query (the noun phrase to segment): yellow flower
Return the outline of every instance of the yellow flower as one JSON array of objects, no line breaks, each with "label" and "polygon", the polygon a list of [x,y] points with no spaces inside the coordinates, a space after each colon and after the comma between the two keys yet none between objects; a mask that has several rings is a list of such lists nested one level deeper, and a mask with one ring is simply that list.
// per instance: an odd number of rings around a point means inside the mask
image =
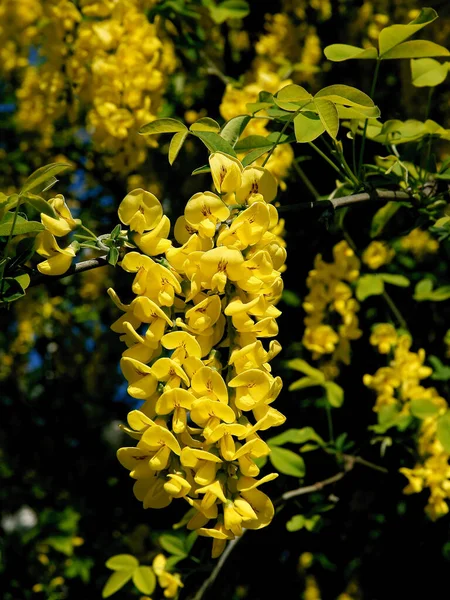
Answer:
[{"label": "yellow flower", "polygon": [[48,231],[41,231],[36,238],[36,252],[47,259],[37,265],[37,269],[43,274],[53,276],[62,275],[69,269],[76,254],[75,249],[71,246],[64,248],[60,248],[54,236]]},{"label": "yellow flower", "polygon": [[198,193],[191,197],[186,206],[185,211],[185,217],[187,224],[195,227],[202,236],[211,237],[215,234],[216,224],[224,221],[229,217],[230,213],[229,209],[217,195],[211,192]]},{"label": "yellow flower", "polygon": [[232,248],[222,247],[218,247],[203,253],[200,259],[201,272],[203,279],[201,284],[212,290],[216,290],[222,293],[224,291],[227,280],[236,281],[243,276],[242,265],[244,259],[240,251]]},{"label": "yellow flower", "polygon": [[48,201],[48,204],[52,207],[56,214],[56,217],[51,217],[41,212],[41,220],[43,224],[50,233],[58,237],[61,237],[71,232],[77,225],[71,214],[69,209],[62,195],[58,195]]},{"label": "yellow flower", "polygon": [[251,204],[256,200],[262,199],[268,203],[272,202],[275,198],[277,194],[277,182],[273,175],[266,168],[251,166],[245,168],[242,173],[242,180],[241,185],[236,192],[236,202],[242,204],[246,203]]},{"label": "yellow flower", "polygon": [[401,247],[405,250],[410,251],[419,261],[425,258],[427,254],[432,254],[437,252],[439,248],[439,242],[431,237],[428,231],[424,231],[419,228],[415,228],[408,235],[401,238]]},{"label": "yellow flower", "polygon": [[384,265],[390,263],[395,254],[395,251],[387,245],[387,243],[379,241],[373,241],[364,251],[362,257],[363,262],[371,269],[375,270]]},{"label": "yellow flower", "polygon": [[243,168],[239,160],[221,152],[215,152],[210,155],[209,162],[214,185],[217,191],[221,194],[226,194],[235,192],[241,185],[242,180],[241,176]]},{"label": "yellow flower", "polygon": [[170,221],[167,216],[164,215],[156,226],[152,231],[142,234],[138,234],[134,236],[133,240],[140,249],[146,254],[150,256],[155,256],[165,252],[171,247],[171,241],[167,239],[170,229]]},{"label": "yellow flower", "polygon": [[264,403],[266,399],[272,384],[271,376],[267,373],[258,369],[250,369],[238,375],[229,381],[228,385],[233,388],[237,388],[235,402],[237,407],[241,410],[246,411],[251,410],[260,403]]},{"label": "yellow flower", "polygon": [[382,354],[386,354],[390,351],[392,347],[396,345],[398,337],[397,333],[395,329],[391,324],[385,323],[381,323],[375,325],[372,330],[372,333],[370,339],[370,344],[374,346],[378,346],[378,352]]},{"label": "yellow flower", "polygon": [[119,205],[118,214],[122,224],[129,225],[131,230],[136,231],[141,234],[145,231],[154,229],[159,223],[163,215],[162,207],[158,199],[151,193],[140,188],[138,188],[128,193]]}]

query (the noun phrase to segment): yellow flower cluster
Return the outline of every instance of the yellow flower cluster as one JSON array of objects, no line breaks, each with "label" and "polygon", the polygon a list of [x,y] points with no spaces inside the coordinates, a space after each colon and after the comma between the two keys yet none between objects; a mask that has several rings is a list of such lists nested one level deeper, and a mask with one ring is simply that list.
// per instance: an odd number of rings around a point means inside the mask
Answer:
[{"label": "yellow flower cluster", "polygon": [[415,398],[429,398],[439,403],[442,399],[439,398],[434,388],[423,388],[420,384],[421,380],[429,377],[432,373],[432,369],[424,365],[425,357],[425,349],[420,349],[416,352],[410,352],[412,341],[409,335],[399,335],[391,324],[383,323],[374,326],[370,341],[372,345],[377,346],[380,353],[387,354],[392,351],[393,357],[388,366],[379,368],[374,375],[365,374],[363,380],[365,385],[377,392],[377,398],[374,410],[379,411],[383,406],[397,405],[403,414],[410,415],[410,402]]},{"label": "yellow flower cluster", "polygon": [[411,252],[417,260],[421,260],[429,254],[433,254],[437,252],[439,248],[439,242],[431,237],[428,231],[421,230],[420,227],[412,230],[409,234],[401,238],[401,245],[402,249]]},{"label": "yellow flower cluster", "polygon": [[362,260],[370,269],[375,270],[386,264],[390,263],[395,255],[395,251],[385,242],[379,241],[372,241],[363,253]]},{"label": "yellow flower cluster", "polygon": [[399,410],[399,415],[411,416],[412,403],[426,404],[426,411],[419,430],[418,451],[421,461],[413,468],[401,468],[400,472],[406,476],[409,482],[404,492],[408,494],[421,492],[424,488],[429,488],[430,494],[425,512],[434,520],[448,513],[449,509],[446,500],[450,499],[450,456],[437,438],[438,419],[448,410],[448,404],[433,387],[426,388],[421,385],[421,381],[429,377],[433,372],[431,368],[424,365],[425,352],[422,348],[415,352],[410,351],[412,340],[408,335],[399,335],[392,325],[384,323],[375,326],[370,339],[371,344],[378,347],[379,353],[386,354],[392,350],[393,357],[388,366],[379,368],[374,375],[365,375],[363,379],[365,385],[377,392],[377,398],[374,410],[378,411],[387,406],[396,406]]},{"label": "yellow flower cluster", "polygon": [[[39,46],[44,61],[40,64],[28,66],[24,72],[21,86],[17,91],[18,105],[17,122],[23,129],[40,132],[44,145],[51,146],[56,121],[64,116],[74,123],[81,111],[86,112],[86,127],[97,150],[109,155],[108,163],[113,170],[128,173],[144,162],[149,139],[138,135],[139,128],[156,117],[166,85],[168,75],[173,72],[176,62],[172,43],[160,36],[157,23],[148,22],[145,11],[152,3],[139,0],[86,0],[79,2],[68,0],[17,0],[11,14],[15,17],[16,27],[9,27],[10,17],[0,9],[0,40],[5,39],[3,46],[7,48],[14,43],[8,36],[14,37],[30,22],[36,24],[39,35],[34,32],[33,43]],[[19,60],[11,49],[10,65],[23,66],[24,58]],[[28,16],[25,7],[33,5]]]},{"label": "yellow flower cluster", "polygon": [[40,0],[3,0],[0,4],[0,73],[3,75],[8,75],[16,69],[26,67],[28,63],[28,56],[30,46],[38,35],[37,21],[42,15],[42,4]]},{"label": "yellow flower cluster", "polygon": [[134,493],[146,508],[164,508],[175,498],[183,498],[191,506],[184,520],[189,529],[213,538],[213,557],[220,556],[228,540],[242,534],[243,528],[256,529],[269,525],[274,513],[272,502],[257,487],[277,476],[272,474],[256,480],[260,470],[254,460],[269,453],[269,447],[259,436],[259,432],[283,423],[286,418],[271,405],[282,389],[281,378],[272,376],[269,362],[282,348],[274,339],[265,350],[261,339],[276,337],[278,330],[276,319],[281,312],[274,306],[281,296],[283,285],[280,273],[285,262],[286,252],[274,231],[278,221],[277,209],[271,204],[277,194],[277,184],[270,172],[260,167],[243,167],[237,159],[216,151],[209,160],[216,193],[206,192],[192,195],[174,228],[175,239],[181,246],[176,248],[168,239],[170,224],[156,196],[141,189],[131,191],[119,206],[119,219],[134,232],[133,240],[142,252],[127,252],[121,264],[123,270],[136,273],[132,286],[135,297],[129,305],[123,304],[111,288],[109,294],[124,314],[111,326],[127,346],[121,361],[121,368],[128,382],[128,394],[144,402],[140,409],[129,412],[127,432],[138,441],[137,446],[118,450],[118,459],[135,480]]},{"label": "yellow flower cluster", "polygon": [[[362,334],[358,326],[358,318],[356,314],[360,306],[353,296],[351,285],[359,276],[360,261],[344,239],[333,247],[333,262],[328,263],[323,260],[321,254],[317,255],[314,262],[314,269],[310,271],[307,280],[309,292],[304,301],[303,307],[307,315],[304,320],[305,328],[303,339],[304,346],[313,353],[313,359],[317,360],[325,355],[331,355],[331,360],[328,366],[331,373],[338,374],[338,363],[342,361],[345,365],[350,363],[350,341],[358,339]],[[339,325],[335,325],[337,316],[339,320]]]}]

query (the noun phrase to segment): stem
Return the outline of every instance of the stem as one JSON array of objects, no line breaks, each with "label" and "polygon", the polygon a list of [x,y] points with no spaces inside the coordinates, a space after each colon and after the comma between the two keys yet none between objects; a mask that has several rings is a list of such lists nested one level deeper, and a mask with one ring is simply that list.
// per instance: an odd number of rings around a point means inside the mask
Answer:
[{"label": "stem", "polygon": [[330,205],[335,209],[341,208],[355,204],[380,200],[385,201],[404,201],[411,200],[411,195],[405,192],[401,192],[384,190],[374,190],[371,194],[367,193],[363,193],[350,195],[318,202],[307,202],[285,206],[278,207],[278,212],[285,212],[295,210],[314,209],[318,207],[323,207],[324,209]]},{"label": "stem", "polygon": [[355,185],[356,187],[360,187],[360,184],[358,179],[353,172],[349,166],[345,158],[343,151],[341,151],[337,143],[335,141],[335,146],[338,153],[342,162],[342,166],[349,177]]},{"label": "stem", "polygon": [[246,530],[244,529],[242,535],[229,542],[227,547],[218,561],[210,576],[204,581],[201,587],[198,591],[193,600],[201,600],[204,594],[211,585],[213,584],[229,556],[238,543],[242,538]]},{"label": "stem", "polygon": [[345,178],[343,179],[347,179],[349,178],[345,177],[340,168],[324,153],[312,142],[308,142],[309,145],[327,162],[339,175],[339,176]]},{"label": "stem", "polygon": [[334,443],[334,437],[333,424],[332,419],[331,408],[328,402],[327,401],[326,408],[327,419],[328,429],[329,441],[333,443]]},{"label": "stem", "polygon": [[311,193],[315,200],[319,200],[317,199],[321,196],[320,195],[312,183],[303,170],[295,160],[293,163],[294,169],[295,169],[305,185]]},{"label": "stem", "polygon": [[[367,128],[368,124],[368,119],[366,119],[364,125],[361,144],[359,157],[359,161],[357,173],[357,178],[360,179],[360,175],[362,167],[364,154],[365,145]],[[369,94],[372,99],[374,95],[376,87],[380,65],[381,63],[380,59],[377,59],[376,65],[372,81],[371,89]]]},{"label": "stem", "polygon": [[395,303],[392,299],[390,295],[384,290],[382,295],[398,322],[401,327],[407,331],[409,330],[407,323],[402,314]]},{"label": "stem", "polygon": [[61,279],[66,277],[86,271],[101,267],[108,265],[107,259],[106,255],[101,257],[95,258],[80,262],[73,265],[64,273],[60,275],[53,276],[49,276],[40,274],[35,276],[31,281],[29,287],[31,287],[55,280]]},{"label": "stem", "polygon": [[426,121],[429,117],[429,116],[431,109],[431,104],[434,88],[435,87],[430,87],[428,93],[427,103],[425,113],[425,119]]},{"label": "stem", "polygon": [[88,233],[90,237],[96,240],[97,240],[97,236],[89,229],[84,225],[81,222],[79,226]]},{"label": "stem", "polygon": [[294,119],[300,112],[302,107],[295,111],[297,112],[292,113],[285,123],[279,134],[277,139],[268,153],[265,159],[262,164],[262,167],[264,167],[272,155],[275,149],[280,142],[281,139],[284,133],[288,127]]},{"label": "stem", "polygon": [[18,215],[20,204],[20,200],[18,200],[15,210],[11,228],[4,250],[4,254],[3,255],[4,261],[0,267],[1,271],[0,278],[1,282],[0,287],[0,299],[3,295],[5,281],[4,274],[6,267],[7,263],[9,246],[12,238]]},{"label": "stem", "polygon": [[298,496],[315,492],[320,490],[324,487],[331,484],[335,483],[340,480],[346,475],[347,471],[343,471],[329,478],[311,485],[302,487],[297,489],[286,492],[282,495],[281,500],[285,501]]}]

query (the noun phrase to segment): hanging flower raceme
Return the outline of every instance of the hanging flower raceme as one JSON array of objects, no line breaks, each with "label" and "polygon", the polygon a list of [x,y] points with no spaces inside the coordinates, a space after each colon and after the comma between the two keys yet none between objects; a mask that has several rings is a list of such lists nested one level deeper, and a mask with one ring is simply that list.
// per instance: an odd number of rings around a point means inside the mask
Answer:
[{"label": "hanging flower raceme", "polygon": [[174,234],[181,247],[174,246],[167,238],[171,226],[157,199],[151,194],[142,190],[131,191],[119,206],[119,218],[134,232],[131,237],[140,250],[127,253],[121,264],[124,270],[135,274],[132,289],[136,297],[128,304],[123,304],[112,289],[108,291],[123,315],[111,326],[126,344],[121,363],[130,396],[143,401],[142,407],[129,413],[126,430],[138,445],[118,450],[118,459],[135,481],[134,494],[146,507],[163,508],[176,499],[183,499],[189,506],[183,522],[188,528],[213,539],[213,558],[221,554],[227,542],[247,529],[256,529],[269,525],[274,513],[272,502],[258,487],[278,475],[272,473],[257,481],[259,470],[255,460],[269,454],[270,448],[259,436],[259,432],[284,423],[285,417],[272,406],[282,387],[281,379],[272,375],[269,362],[282,348],[273,338],[266,350],[261,339],[275,337],[278,331],[276,320],[280,312],[275,306],[283,290],[281,275],[286,256],[283,242],[278,235],[278,214],[271,202],[276,196],[277,184],[270,172],[260,167],[243,167],[237,159],[216,151],[210,157],[210,166],[216,192],[197,193],[187,203],[184,216],[177,219]]},{"label": "hanging flower raceme", "polygon": [[[338,366],[341,361],[345,364],[350,364],[350,341],[358,339],[362,334],[359,328],[357,313],[360,306],[354,297],[351,285],[359,276],[360,262],[346,241],[341,241],[333,247],[333,262],[329,263],[325,262],[320,254],[316,256],[314,263],[314,269],[309,272],[307,283],[310,293],[306,296],[303,307],[307,315],[304,320],[305,328],[303,339],[304,346],[312,352],[312,358],[316,360],[330,356],[330,361],[323,365],[329,372],[339,374]],[[338,326],[336,326],[336,316],[338,321]]]},{"label": "hanging flower raceme", "polygon": [[433,374],[432,368],[425,365],[425,350],[420,348],[416,353],[411,351],[412,340],[409,335],[399,334],[391,324],[381,323],[374,326],[369,342],[378,349],[381,355],[391,353],[392,358],[387,366],[379,368],[373,375],[366,374],[363,380],[365,385],[376,392],[377,398],[374,410],[379,414],[379,423],[386,426],[396,426],[403,430],[415,417],[421,420],[418,441],[418,460],[414,468],[401,468],[400,472],[408,478],[408,484],[404,490],[406,494],[418,493],[428,488],[430,493],[425,511],[431,519],[435,520],[449,512],[450,488],[450,455],[439,438],[438,429],[440,420],[448,418],[448,403],[442,398],[434,387],[424,387],[421,382]]}]

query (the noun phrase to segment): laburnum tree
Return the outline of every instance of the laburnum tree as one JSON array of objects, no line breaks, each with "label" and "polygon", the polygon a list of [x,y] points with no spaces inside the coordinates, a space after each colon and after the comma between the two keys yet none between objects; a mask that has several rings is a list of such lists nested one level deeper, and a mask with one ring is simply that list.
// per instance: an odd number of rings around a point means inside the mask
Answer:
[{"label": "laburnum tree", "polygon": [[450,23],[446,6],[422,8],[414,3],[278,1],[268,6],[237,0],[6,0],[0,7],[1,140],[0,145],[0,354],[2,542],[0,570],[5,599],[102,597],[141,598],[338,598],[342,600],[430,596],[445,588],[449,547],[450,445],[448,299],[450,139],[447,85]]}]

